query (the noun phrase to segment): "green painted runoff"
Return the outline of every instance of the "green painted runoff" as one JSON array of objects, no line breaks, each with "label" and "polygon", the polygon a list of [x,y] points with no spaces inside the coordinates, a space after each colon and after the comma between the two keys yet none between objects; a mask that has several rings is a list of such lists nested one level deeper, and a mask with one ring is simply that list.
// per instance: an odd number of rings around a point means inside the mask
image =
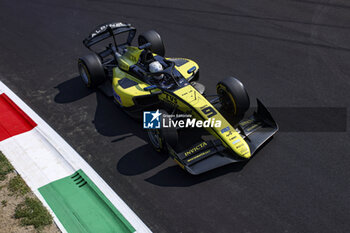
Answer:
[{"label": "green painted runoff", "polygon": [[72,175],[50,183],[38,189],[55,214],[66,229],[68,233],[92,233],[101,232],[106,233],[113,232],[124,233],[135,232],[135,229],[131,225],[97,187],[82,170],[79,170]]}]

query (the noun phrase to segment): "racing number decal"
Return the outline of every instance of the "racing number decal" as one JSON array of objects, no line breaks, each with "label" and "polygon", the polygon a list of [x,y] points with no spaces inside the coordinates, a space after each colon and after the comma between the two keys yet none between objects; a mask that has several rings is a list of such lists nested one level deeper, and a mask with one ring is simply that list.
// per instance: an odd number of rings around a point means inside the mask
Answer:
[{"label": "racing number decal", "polygon": [[173,96],[166,94],[165,95],[167,100],[172,103],[177,104],[177,99]]},{"label": "racing number decal", "polygon": [[212,117],[216,115],[217,113],[213,108],[209,106],[210,107],[207,107],[203,109],[202,108],[202,112],[206,115],[208,116],[206,117]]}]

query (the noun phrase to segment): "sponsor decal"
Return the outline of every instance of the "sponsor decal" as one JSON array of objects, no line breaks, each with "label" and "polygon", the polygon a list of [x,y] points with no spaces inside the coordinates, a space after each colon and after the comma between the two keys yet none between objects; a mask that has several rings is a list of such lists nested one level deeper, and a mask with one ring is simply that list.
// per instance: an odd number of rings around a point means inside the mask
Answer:
[{"label": "sponsor decal", "polygon": [[257,128],[263,124],[260,122],[258,123],[253,125],[246,130],[248,132],[249,132]]},{"label": "sponsor decal", "polygon": [[108,27],[111,27],[112,29],[120,27],[127,26],[126,24],[122,23],[109,23],[111,24],[107,24],[102,26],[98,29],[96,30],[92,33],[91,34],[92,39],[94,37],[100,33],[106,31]]},{"label": "sponsor decal", "polygon": [[232,142],[233,146],[234,145],[239,142],[240,142],[240,139],[238,139]]},{"label": "sponsor decal", "polygon": [[228,139],[231,141],[233,140],[238,137],[236,136],[234,136]]},{"label": "sponsor decal", "polygon": [[121,104],[122,104],[121,97],[116,93],[114,89],[113,90],[113,95],[116,100]]},{"label": "sponsor decal", "polygon": [[165,95],[167,101],[172,103],[177,104],[177,100],[176,97],[166,94]]},{"label": "sponsor decal", "polygon": [[184,96],[193,92],[193,90],[189,90],[189,91],[182,94],[181,96]]},{"label": "sponsor decal", "polygon": [[207,154],[211,152],[211,150],[207,150],[207,151],[201,153],[196,156],[193,157],[187,160],[187,162],[190,162],[198,158]]},{"label": "sponsor decal", "polygon": [[240,153],[243,153],[249,150],[245,147],[243,148],[242,148]]},{"label": "sponsor decal", "polygon": [[230,130],[230,127],[228,126],[226,127],[222,129],[221,128],[221,132],[222,134]]},{"label": "sponsor decal", "polygon": [[203,142],[201,143],[189,150],[184,153],[184,154],[186,157],[194,153],[195,153],[200,150],[204,147],[208,145],[207,144],[206,142]]},{"label": "sponsor decal", "polygon": [[233,134],[232,131],[228,131],[230,132],[226,135],[224,136],[228,137],[232,135]]},{"label": "sponsor decal", "polygon": [[157,129],[161,127],[161,123],[160,118],[161,114],[158,109],[157,111],[147,111],[143,112],[143,128],[146,129]]},{"label": "sponsor decal", "polygon": [[247,119],[249,120],[242,121],[238,124],[241,125],[243,127],[248,124],[252,123],[254,121],[251,119]]}]

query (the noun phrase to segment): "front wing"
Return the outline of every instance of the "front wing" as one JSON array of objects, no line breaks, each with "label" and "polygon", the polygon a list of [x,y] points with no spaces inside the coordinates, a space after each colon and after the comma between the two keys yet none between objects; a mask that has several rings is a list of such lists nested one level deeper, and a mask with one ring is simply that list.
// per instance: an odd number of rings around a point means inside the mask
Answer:
[{"label": "front wing", "polygon": [[[237,155],[224,146],[221,140],[217,139],[216,140],[204,141],[198,143],[186,150],[178,153],[168,145],[170,155],[183,169],[187,170],[190,174],[197,175],[216,168],[232,163],[248,161],[246,159]],[[239,122],[236,129],[242,136],[249,146],[252,155],[267,141],[278,131],[278,126],[265,106],[258,100],[257,101],[258,105],[257,110],[253,115]]]}]

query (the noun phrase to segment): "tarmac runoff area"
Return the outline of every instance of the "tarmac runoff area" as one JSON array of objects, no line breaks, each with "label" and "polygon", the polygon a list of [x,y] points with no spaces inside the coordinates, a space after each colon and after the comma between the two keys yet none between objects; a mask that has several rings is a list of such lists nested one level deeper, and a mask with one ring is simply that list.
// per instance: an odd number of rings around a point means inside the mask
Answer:
[{"label": "tarmac runoff area", "polygon": [[[281,1],[263,0],[257,1],[217,0],[197,1],[189,0],[169,1],[143,0],[115,1],[105,0],[99,1],[65,0],[55,1],[33,0],[0,0],[0,7],[0,46],[0,79],[56,131],[75,150],[132,209],[152,231],[172,233],[211,232],[229,233],[234,232],[267,232],[311,233],[350,232],[349,216],[350,138],[350,65],[350,27],[349,0],[293,0]],[[167,57],[182,57],[191,59],[198,63],[200,72],[199,82],[205,85],[207,94],[216,94],[216,83],[229,76],[237,77],[243,83],[249,93],[252,107],[256,106],[255,98],[259,98],[269,110],[280,127],[280,131],[245,165],[229,165],[195,177],[187,174],[172,160],[155,152],[149,144],[141,123],[135,122],[101,93],[88,90],[82,85],[77,68],[77,58],[90,53],[81,42],[97,25],[111,21],[129,23],[137,29],[137,34],[153,29],[160,34],[165,44]],[[69,176],[80,168],[75,168],[64,177]],[[188,132],[179,136],[186,140]],[[83,169],[95,184],[95,179]],[[137,37],[132,44],[137,44]]]}]

